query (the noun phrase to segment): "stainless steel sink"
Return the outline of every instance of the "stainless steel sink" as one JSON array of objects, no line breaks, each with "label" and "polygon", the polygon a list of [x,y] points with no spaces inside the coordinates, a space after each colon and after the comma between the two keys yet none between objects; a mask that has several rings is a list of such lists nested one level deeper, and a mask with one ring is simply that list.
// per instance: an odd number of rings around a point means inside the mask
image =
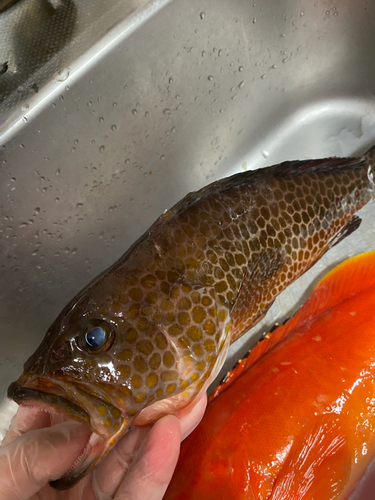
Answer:
[{"label": "stainless steel sink", "polygon": [[[104,1],[61,0],[60,5],[74,13],[74,29],[68,27],[65,39],[56,40],[56,50],[33,65],[28,59],[29,50],[9,30],[7,58],[17,62],[0,76],[0,138],[2,145],[0,152],[0,258],[1,262],[0,319],[3,340],[0,367],[3,421],[0,427],[7,426],[7,414],[15,410],[6,403],[6,387],[22,371],[22,364],[40,342],[48,326],[71,297],[93,277],[120,256],[162,212],[188,193],[218,178],[246,169],[252,169],[286,160],[363,153],[375,140],[375,59],[372,52],[375,23],[375,3],[344,0],[252,0],[175,0],[111,2],[111,8],[103,8]],[[370,205],[362,211],[363,222],[359,230],[329,253],[319,264],[281,295],[264,322],[231,349],[230,358],[223,372],[274,322],[293,313],[321,274],[345,257],[375,248],[375,205]],[[22,0],[0,16],[16,16],[18,8],[41,9],[41,0]],[[20,46],[24,65],[18,66]],[[39,14],[38,23],[46,22],[44,14]]]}]

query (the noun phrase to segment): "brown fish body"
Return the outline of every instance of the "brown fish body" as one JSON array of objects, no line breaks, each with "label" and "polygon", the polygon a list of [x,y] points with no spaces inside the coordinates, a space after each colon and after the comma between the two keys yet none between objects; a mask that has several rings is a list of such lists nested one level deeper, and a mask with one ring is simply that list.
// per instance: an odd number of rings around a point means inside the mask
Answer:
[{"label": "brown fish body", "polygon": [[[359,219],[353,215],[374,197],[372,149],[365,157],[292,162],[235,175],[190,194],[158,219],[145,235],[138,240],[121,259],[84,289],[62,312],[50,329],[41,345],[25,365],[24,374],[9,389],[9,396],[21,403],[38,400],[63,410],[74,418],[88,422],[98,437],[74,471],[54,484],[59,488],[71,487],[125,433],[131,423],[143,424],[184,407],[201,391],[205,390],[221,368],[230,344],[264,316],[278,294],[316,262],[329,248],[358,227]],[[105,331],[105,343],[94,350],[87,345],[87,332]]]}]

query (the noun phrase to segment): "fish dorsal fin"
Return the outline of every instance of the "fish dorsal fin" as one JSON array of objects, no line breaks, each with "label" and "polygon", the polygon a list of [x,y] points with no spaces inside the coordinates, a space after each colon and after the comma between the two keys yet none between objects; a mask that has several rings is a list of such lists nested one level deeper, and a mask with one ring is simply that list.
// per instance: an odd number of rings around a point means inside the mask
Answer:
[{"label": "fish dorsal fin", "polygon": [[283,339],[287,333],[280,329],[283,327],[278,327],[273,331],[268,333],[259,340],[257,344],[252,348],[244,359],[239,360],[234,368],[229,372],[227,374],[225,378],[220,385],[217,386],[210,396],[208,402],[210,403],[220,395],[233,384],[236,379],[237,379],[260,359],[263,355],[269,351]]},{"label": "fish dorsal fin", "polygon": [[[281,271],[286,264],[284,252],[280,249],[273,249],[271,248],[252,255],[249,265],[245,272],[240,290],[232,307],[230,312],[232,323],[231,344],[235,341],[252,326],[262,319],[274,301],[267,300],[268,291],[274,287],[274,284],[277,280]],[[259,315],[255,317],[253,313],[254,306],[263,302],[267,303],[263,310],[259,311]]]},{"label": "fish dorsal fin", "polygon": [[344,489],[350,477],[352,457],[347,442],[344,430],[341,426],[340,417],[334,413],[328,413],[315,417],[314,421],[306,423],[301,432],[294,440],[276,480],[271,494],[267,500],[330,500],[337,497]]},{"label": "fish dorsal fin", "polygon": [[218,386],[211,395],[209,401],[213,400],[221,394],[244,372],[251,368],[261,357],[284,339],[293,331],[305,322],[355,295],[375,286],[375,250],[348,259],[329,272],[315,287],[306,302],[296,314],[285,323],[263,337],[253,348],[245,359],[239,361],[234,369],[228,373],[223,383]]}]

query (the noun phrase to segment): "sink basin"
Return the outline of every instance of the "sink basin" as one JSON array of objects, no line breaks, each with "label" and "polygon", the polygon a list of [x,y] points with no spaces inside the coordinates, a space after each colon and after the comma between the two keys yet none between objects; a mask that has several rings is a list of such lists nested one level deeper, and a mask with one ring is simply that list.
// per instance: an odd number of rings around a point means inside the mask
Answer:
[{"label": "sink basin", "polygon": [[[7,44],[8,69],[0,77],[0,262],[2,279],[0,285],[0,321],[3,341],[0,362],[1,426],[4,430],[15,407],[6,402],[6,387],[21,373],[23,363],[39,344],[50,324],[72,296],[123,253],[143,233],[160,214],[189,192],[232,173],[289,160],[362,154],[375,140],[375,60],[372,55],[375,24],[375,3],[344,0],[294,0],[249,2],[244,0],[197,0],[117,1],[108,10],[98,7],[102,2],[63,0],[50,8],[74,11],[75,28],[67,28],[66,37],[57,41],[54,52],[35,63],[28,61],[27,38],[10,29]],[[346,257],[375,248],[375,205],[369,205],[359,213],[363,220],[360,229],[331,251],[315,266],[280,296],[265,319],[232,347],[223,373],[277,320],[283,320],[298,308],[320,276]],[[19,8],[39,10],[38,26],[50,20],[38,0],[21,0],[0,16],[12,16],[14,28],[22,17]],[[60,10],[61,23],[66,22]]]}]

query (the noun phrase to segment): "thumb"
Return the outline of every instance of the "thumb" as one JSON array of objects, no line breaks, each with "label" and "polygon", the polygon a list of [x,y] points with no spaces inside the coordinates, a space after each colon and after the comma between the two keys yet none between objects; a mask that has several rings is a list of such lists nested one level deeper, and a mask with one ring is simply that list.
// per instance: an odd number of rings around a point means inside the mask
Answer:
[{"label": "thumb", "polygon": [[86,425],[73,421],[69,421],[54,426],[28,432],[0,449],[0,468],[1,472],[0,483],[0,498],[6,500],[27,500],[37,492],[49,481],[61,477],[74,463],[82,453],[89,439],[91,432]]}]

